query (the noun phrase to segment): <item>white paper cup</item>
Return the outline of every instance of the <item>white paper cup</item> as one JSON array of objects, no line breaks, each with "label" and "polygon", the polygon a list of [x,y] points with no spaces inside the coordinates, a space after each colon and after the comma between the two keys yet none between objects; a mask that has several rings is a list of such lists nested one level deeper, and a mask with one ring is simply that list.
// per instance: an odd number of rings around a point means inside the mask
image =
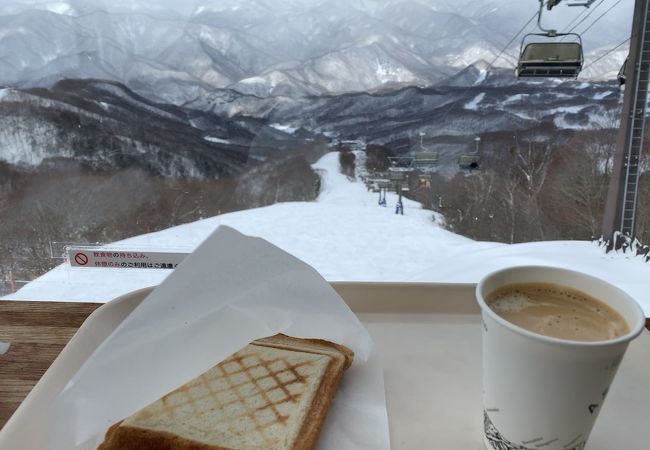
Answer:
[{"label": "white paper cup", "polygon": [[[484,442],[488,450],[583,450],[629,342],[641,333],[645,323],[645,317],[639,305],[623,291],[599,279],[574,271],[548,267],[526,266],[502,270],[489,274],[479,282],[475,293],[482,311],[483,347]],[[619,312],[628,323],[631,332],[621,337],[606,341],[588,342],[570,341],[537,334],[514,325],[499,316],[487,306],[485,299],[490,293],[505,285],[529,282],[559,284],[579,290],[604,302]]]}]

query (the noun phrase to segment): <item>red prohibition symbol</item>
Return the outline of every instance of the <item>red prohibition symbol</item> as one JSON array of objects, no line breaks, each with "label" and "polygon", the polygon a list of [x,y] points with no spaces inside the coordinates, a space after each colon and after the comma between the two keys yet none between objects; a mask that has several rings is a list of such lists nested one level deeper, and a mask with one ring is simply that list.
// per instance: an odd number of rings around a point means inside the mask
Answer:
[{"label": "red prohibition symbol", "polygon": [[82,253],[76,253],[74,257],[76,263],[83,266],[84,264],[85,266],[88,262],[88,256]]}]

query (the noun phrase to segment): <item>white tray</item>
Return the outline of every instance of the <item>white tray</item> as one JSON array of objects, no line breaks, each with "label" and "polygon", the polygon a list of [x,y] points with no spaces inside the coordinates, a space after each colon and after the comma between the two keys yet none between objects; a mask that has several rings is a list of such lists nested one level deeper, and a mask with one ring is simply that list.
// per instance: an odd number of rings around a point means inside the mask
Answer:
[{"label": "white tray", "polygon": [[[392,448],[396,450],[483,450],[482,437],[481,369],[479,311],[474,299],[474,284],[332,283],[336,289],[361,319],[379,347],[384,366]],[[47,429],[47,408],[72,375],[99,344],[135,307],[150,292],[150,287],[125,295],[97,309],[85,322],[5,426],[0,432],[0,450],[36,450],[44,447]],[[630,345],[589,442],[587,450],[638,450],[650,448],[650,334],[645,329],[641,336]]]}]

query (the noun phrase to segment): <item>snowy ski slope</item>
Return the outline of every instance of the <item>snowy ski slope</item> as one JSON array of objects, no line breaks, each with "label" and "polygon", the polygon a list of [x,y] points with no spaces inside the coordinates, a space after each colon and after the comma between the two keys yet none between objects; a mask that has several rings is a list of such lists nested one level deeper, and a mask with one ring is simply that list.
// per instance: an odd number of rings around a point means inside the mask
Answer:
[{"label": "snowy ski slope", "polygon": [[[322,191],[316,202],[281,203],[266,207],[226,214],[148,234],[135,237],[110,245],[121,249],[189,252],[221,224],[230,226],[246,234],[262,237],[313,266],[329,281],[407,281],[430,282],[475,282],[487,272],[508,266],[533,264],[558,266],[581,271],[600,277],[624,289],[636,298],[650,317],[650,297],[647,281],[650,277],[650,265],[640,259],[621,254],[606,254],[593,243],[584,241],[537,242],[511,245],[473,241],[445,230],[435,223],[443,219],[434,212],[422,209],[419,203],[404,199],[404,216],[395,215],[394,211],[397,195],[387,194],[387,207],[379,207],[377,194],[370,193],[360,181],[353,182],[339,172],[338,153],[328,153],[314,165],[322,177]],[[170,271],[157,269],[132,269],[72,268],[64,264],[26,285],[16,293],[4,298],[27,300],[106,301],[133,290],[158,284]]]}]

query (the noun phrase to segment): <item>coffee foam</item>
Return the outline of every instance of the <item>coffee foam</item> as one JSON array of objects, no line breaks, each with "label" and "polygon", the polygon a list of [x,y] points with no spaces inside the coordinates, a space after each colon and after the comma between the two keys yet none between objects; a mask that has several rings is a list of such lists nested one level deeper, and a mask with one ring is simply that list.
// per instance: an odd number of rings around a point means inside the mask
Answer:
[{"label": "coffee foam", "polygon": [[491,306],[496,312],[505,313],[518,313],[529,307],[534,305],[534,301],[528,296],[522,293],[515,292],[509,296],[497,298]]},{"label": "coffee foam", "polygon": [[504,286],[488,296],[487,303],[497,314],[510,322],[527,330],[548,336],[571,340],[586,341],[610,340],[628,333],[629,327],[621,315],[606,304],[582,292],[558,285],[539,283]]}]

